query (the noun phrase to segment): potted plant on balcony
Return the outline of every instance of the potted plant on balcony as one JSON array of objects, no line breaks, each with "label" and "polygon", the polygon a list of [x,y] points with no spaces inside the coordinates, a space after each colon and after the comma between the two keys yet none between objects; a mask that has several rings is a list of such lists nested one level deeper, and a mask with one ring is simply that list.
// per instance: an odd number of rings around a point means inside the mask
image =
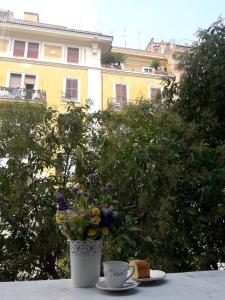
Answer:
[{"label": "potted plant on balcony", "polygon": [[158,60],[153,60],[151,63],[151,67],[155,69],[157,71],[158,71],[161,65],[160,61]]},{"label": "potted plant on balcony", "polygon": [[124,63],[126,60],[126,55],[122,53],[113,52],[109,52],[102,55],[101,59],[101,63],[107,67],[109,67],[109,66],[114,68],[121,69],[121,63]]},{"label": "potted plant on balcony", "polygon": [[115,61],[114,66],[119,69],[121,69],[121,63],[124,63],[126,60],[126,55],[122,53],[116,52],[114,53],[113,53]]},{"label": "potted plant on balcony", "polygon": [[107,67],[112,67],[110,66],[116,62],[114,54],[115,53],[109,52],[107,53],[102,54],[101,59],[101,63]]},{"label": "potted plant on balcony", "polygon": [[[111,207],[104,206],[104,195],[98,204],[93,196],[82,191],[77,184],[68,195],[67,200],[65,198],[62,193],[56,193],[57,206],[56,221],[62,234],[66,236],[69,242],[70,248],[70,259],[72,284],[77,287],[92,287],[98,282],[100,275],[101,254],[102,244],[102,238],[108,236],[115,220],[116,214]],[[105,193],[109,190],[110,184],[108,184],[101,189]]]}]

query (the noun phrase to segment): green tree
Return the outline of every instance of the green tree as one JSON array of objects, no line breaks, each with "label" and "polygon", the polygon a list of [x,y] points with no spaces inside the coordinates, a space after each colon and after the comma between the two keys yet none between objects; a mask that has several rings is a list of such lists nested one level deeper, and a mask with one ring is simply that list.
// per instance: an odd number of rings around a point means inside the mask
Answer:
[{"label": "green tree", "polygon": [[221,18],[207,29],[198,32],[199,39],[189,55],[183,63],[184,74],[179,88],[178,99],[178,109],[186,121],[194,121],[198,126],[204,140],[214,146],[224,143],[225,137],[225,67],[224,69],[225,61],[224,51],[225,43],[225,26]]},{"label": "green tree", "polygon": [[57,278],[65,275],[62,269],[63,265],[59,258],[65,256],[66,242],[57,229],[54,218],[56,210],[54,194],[59,189],[69,189],[72,185],[69,177],[74,171],[74,164],[77,157],[82,157],[82,148],[85,144],[86,128],[84,117],[86,117],[85,108],[69,108],[68,113],[60,115],[52,109],[47,110],[40,106],[18,104],[8,105],[1,106],[0,115],[1,122],[0,135],[0,157],[1,163],[0,170],[0,209],[2,221],[0,228],[0,280],[42,279]]}]

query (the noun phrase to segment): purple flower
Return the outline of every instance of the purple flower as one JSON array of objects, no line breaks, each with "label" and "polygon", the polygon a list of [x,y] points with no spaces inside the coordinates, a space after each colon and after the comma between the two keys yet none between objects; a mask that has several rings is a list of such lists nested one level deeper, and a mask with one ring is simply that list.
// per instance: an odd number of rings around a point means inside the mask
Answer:
[{"label": "purple flower", "polygon": [[117,215],[117,213],[115,212],[113,212],[113,208],[111,207],[110,206],[107,210],[107,208],[103,208],[101,211],[101,220],[99,224],[100,227],[109,227],[107,228],[112,229],[112,227],[115,222]]},{"label": "purple flower", "polygon": [[109,192],[112,187],[112,184],[111,183],[107,183],[100,188],[102,189],[100,189],[102,193],[106,193]]},{"label": "purple flower", "polygon": [[67,210],[68,208],[66,201],[61,193],[57,192],[55,196],[56,196],[57,206],[58,204],[58,210],[63,211]]},{"label": "purple flower", "polygon": [[79,191],[79,187],[80,186],[76,185],[72,188],[72,192],[77,193]]},{"label": "purple flower", "polygon": [[97,172],[96,172],[89,174],[87,177],[88,181],[92,182],[96,180],[97,178]]},{"label": "purple flower", "polygon": [[106,186],[102,186],[100,190],[102,193],[106,193],[107,191],[107,190]]},{"label": "purple flower", "polygon": [[107,191],[111,190],[113,185],[111,184],[113,183],[108,182],[107,184],[106,182],[106,188],[109,190]]},{"label": "purple flower", "polygon": [[88,193],[81,191],[77,191],[77,197],[80,198],[82,196],[88,197]]}]

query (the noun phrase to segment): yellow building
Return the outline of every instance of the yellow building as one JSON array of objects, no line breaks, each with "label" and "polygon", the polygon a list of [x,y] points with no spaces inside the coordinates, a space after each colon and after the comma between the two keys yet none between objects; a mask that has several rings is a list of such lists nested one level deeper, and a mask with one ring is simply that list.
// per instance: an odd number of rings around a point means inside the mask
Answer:
[{"label": "yellow building", "polygon": [[[65,111],[68,104],[72,102],[82,106],[89,101],[91,111],[102,110],[110,106],[119,109],[125,104],[140,98],[154,99],[162,89],[162,80],[175,70],[168,65],[172,60],[172,54],[149,50],[152,46],[151,41],[146,50],[140,50],[124,48],[112,47],[113,37],[96,32],[91,32],[73,29],[63,26],[41,23],[37,14],[28,12],[24,13],[24,20],[16,19],[11,11],[0,10],[0,101],[28,101],[42,103],[48,107],[52,107],[60,111]],[[117,64],[101,65],[101,56],[110,51],[120,53],[126,56],[125,62],[118,66]],[[160,68],[151,67],[151,63],[156,60],[160,62]]]}]

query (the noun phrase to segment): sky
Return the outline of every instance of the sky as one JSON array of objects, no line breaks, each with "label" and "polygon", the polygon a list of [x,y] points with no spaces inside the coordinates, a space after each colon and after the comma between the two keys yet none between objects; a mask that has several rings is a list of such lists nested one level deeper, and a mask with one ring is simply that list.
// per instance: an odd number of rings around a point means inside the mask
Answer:
[{"label": "sky", "polygon": [[39,12],[40,22],[64,25],[73,28],[95,31],[99,31],[105,34],[114,36],[113,45],[117,46],[141,49],[145,49],[151,37],[158,41],[162,40],[173,42],[180,44],[189,44],[196,40],[196,33],[199,28],[206,28],[220,16],[225,17],[225,0],[132,0],[35,0],[0,0],[0,9],[8,9],[13,11],[16,18],[23,18],[23,11]]}]

